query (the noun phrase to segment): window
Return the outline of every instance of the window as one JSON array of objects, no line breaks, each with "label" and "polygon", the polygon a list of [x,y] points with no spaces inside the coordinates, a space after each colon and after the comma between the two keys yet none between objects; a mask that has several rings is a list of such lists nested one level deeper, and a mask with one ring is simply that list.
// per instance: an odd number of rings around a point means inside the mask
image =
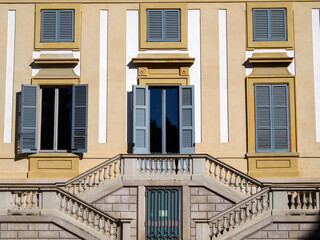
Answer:
[{"label": "window", "polygon": [[181,222],[182,224],[181,203],[181,188],[174,188],[170,187],[164,188],[158,188],[155,187],[151,188],[147,188],[146,191],[146,240],[159,239],[175,239],[177,240],[182,239],[182,229]]},{"label": "window", "polygon": [[255,117],[256,139],[256,152],[290,152],[289,120],[288,93],[288,84],[256,84],[254,88],[255,94]]},{"label": "window", "polygon": [[180,9],[167,9],[163,10],[159,9],[147,9],[147,41],[180,41]]},{"label": "window", "polygon": [[254,41],[279,41],[287,39],[286,28],[286,9],[253,9],[253,29]]},{"label": "window", "polygon": [[38,143],[37,139],[38,133],[38,109],[40,112],[40,135],[40,139],[39,143],[40,147],[40,151],[53,152],[86,152],[87,144],[87,100],[87,85],[78,85],[58,87],[49,87],[45,86],[40,88],[40,104],[38,104],[38,85],[22,85],[21,104],[21,124],[20,147],[20,152],[31,153],[35,153],[38,149]]},{"label": "window", "polygon": [[293,49],[293,24],[292,3],[284,2],[247,2],[247,17],[248,51],[256,48],[282,48]]},{"label": "window", "polygon": [[74,42],[74,10],[41,10],[41,42]]},{"label": "window", "polygon": [[136,153],[146,154],[150,153],[183,153],[190,154],[194,153],[194,107],[193,86],[134,86],[133,95],[133,137],[134,145],[133,152]]},{"label": "window", "polygon": [[140,3],[140,50],[155,49],[176,49],[187,50],[188,42],[188,13],[187,4],[183,3]]},{"label": "window", "polygon": [[80,50],[80,28],[81,24],[80,9],[80,4],[36,4],[36,14],[35,37],[35,50],[50,49],[61,49],[76,50]]}]

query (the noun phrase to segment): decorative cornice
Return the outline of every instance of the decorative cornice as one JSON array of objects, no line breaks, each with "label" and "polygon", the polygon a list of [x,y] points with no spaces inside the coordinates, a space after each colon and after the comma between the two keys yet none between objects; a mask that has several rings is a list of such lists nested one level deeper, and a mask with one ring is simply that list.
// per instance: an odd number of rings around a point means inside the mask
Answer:
[{"label": "decorative cornice", "polygon": [[190,58],[188,54],[187,53],[175,54],[168,53],[160,54],[147,54],[141,53],[143,54],[138,54],[138,56],[137,57],[132,59],[133,64],[137,66],[144,66],[150,64],[177,64],[185,66],[190,66],[194,63],[195,59],[196,58]]},{"label": "decorative cornice", "polygon": [[41,68],[47,67],[45,68],[52,67],[63,67],[67,68],[74,67],[79,63],[79,59],[78,58],[74,58],[72,54],[42,54],[41,53],[40,58],[34,59],[34,64],[35,64]]},{"label": "decorative cornice", "polygon": [[276,66],[282,67],[286,67],[290,65],[292,63],[293,57],[292,57],[287,56],[287,54],[283,52],[279,53],[253,53],[253,56],[250,58],[248,58],[248,62],[255,67],[269,67],[267,66],[274,67],[278,67]]}]

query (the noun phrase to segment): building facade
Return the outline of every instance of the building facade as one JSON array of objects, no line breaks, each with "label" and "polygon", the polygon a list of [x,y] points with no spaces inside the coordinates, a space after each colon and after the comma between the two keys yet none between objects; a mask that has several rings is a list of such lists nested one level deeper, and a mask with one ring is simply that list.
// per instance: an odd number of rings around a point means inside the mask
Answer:
[{"label": "building facade", "polygon": [[51,239],[246,239],[318,239],[320,199],[319,193],[320,145],[320,3],[316,1],[180,1],[86,1],[78,0],[60,1],[24,0],[8,1],[0,0],[0,58],[2,63],[0,97],[0,196],[0,239]]}]

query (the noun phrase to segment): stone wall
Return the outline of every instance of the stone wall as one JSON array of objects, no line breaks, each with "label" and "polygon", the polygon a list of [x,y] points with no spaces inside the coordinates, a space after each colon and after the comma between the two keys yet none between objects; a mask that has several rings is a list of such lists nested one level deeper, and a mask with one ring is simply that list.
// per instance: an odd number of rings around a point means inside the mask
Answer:
[{"label": "stone wall", "polygon": [[50,223],[0,223],[0,239],[62,239],[66,240],[71,239],[79,239],[78,237],[54,224]]},{"label": "stone wall", "polygon": [[137,215],[137,187],[124,187],[97,201],[93,203],[93,205],[108,214],[117,218],[132,218],[133,220],[130,225],[130,234],[131,240],[135,240],[137,235],[137,221],[136,223]]},{"label": "stone wall", "polygon": [[316,231],[319,227],[319,225],[315,223],[274,223],[262,228],[262,229],[246,238],[246,239],[250,240],[261,239],[291,239],[289,240],[298,239],[300,240],[305,239],[320,239],[320,235]]},{"label": "stone wall", "polygon": [[206,219],[211,217],[219,213],[232,206],[233,206],[233,203],[226,199],[210,191],[203,187],[190,187],[190,211],[191,215],[190,224],[191,228],[190,230],[191,240],[195,240],[195,222],[191,219],[196,218],[202,218]]}]

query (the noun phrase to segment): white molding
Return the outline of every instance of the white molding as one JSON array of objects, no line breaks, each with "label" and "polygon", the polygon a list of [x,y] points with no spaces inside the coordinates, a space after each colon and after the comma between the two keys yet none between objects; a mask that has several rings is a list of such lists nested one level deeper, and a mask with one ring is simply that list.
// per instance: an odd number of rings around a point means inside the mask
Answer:
[{"label": "white molding", "polygon": [[107,100],[108,74],[107,70],[108,66],[108,10],[101,10],[100,13],[100,54],[99,77],[99,143],[107,143]]},{"label": "white molding", "polygon": [[7,41],[7,46],[6,69],[6,77],[5,100],[5,106],[4,129],[4,143],[12,143],[12,132],[13,110],[13,102],[14,74],[15,40],[15,30],[16,10],[8,10],[8,18]]},{"label": "white molding", "polygon": [[314,81],[314,86],[315,106],[315,111],[316,133],[316,142],[320,142],[320,30],[319,9],[312,9],[312,22],[313,44],[313,59]]},{"label": "white molding", "polygon": [[228,108],[228,69],[227,46],[227,9],[220,9],[219,12],[219,61],[220,75],[219,73],[220,79],[220,140],[223,144],[229,142],[229,131]]}]

